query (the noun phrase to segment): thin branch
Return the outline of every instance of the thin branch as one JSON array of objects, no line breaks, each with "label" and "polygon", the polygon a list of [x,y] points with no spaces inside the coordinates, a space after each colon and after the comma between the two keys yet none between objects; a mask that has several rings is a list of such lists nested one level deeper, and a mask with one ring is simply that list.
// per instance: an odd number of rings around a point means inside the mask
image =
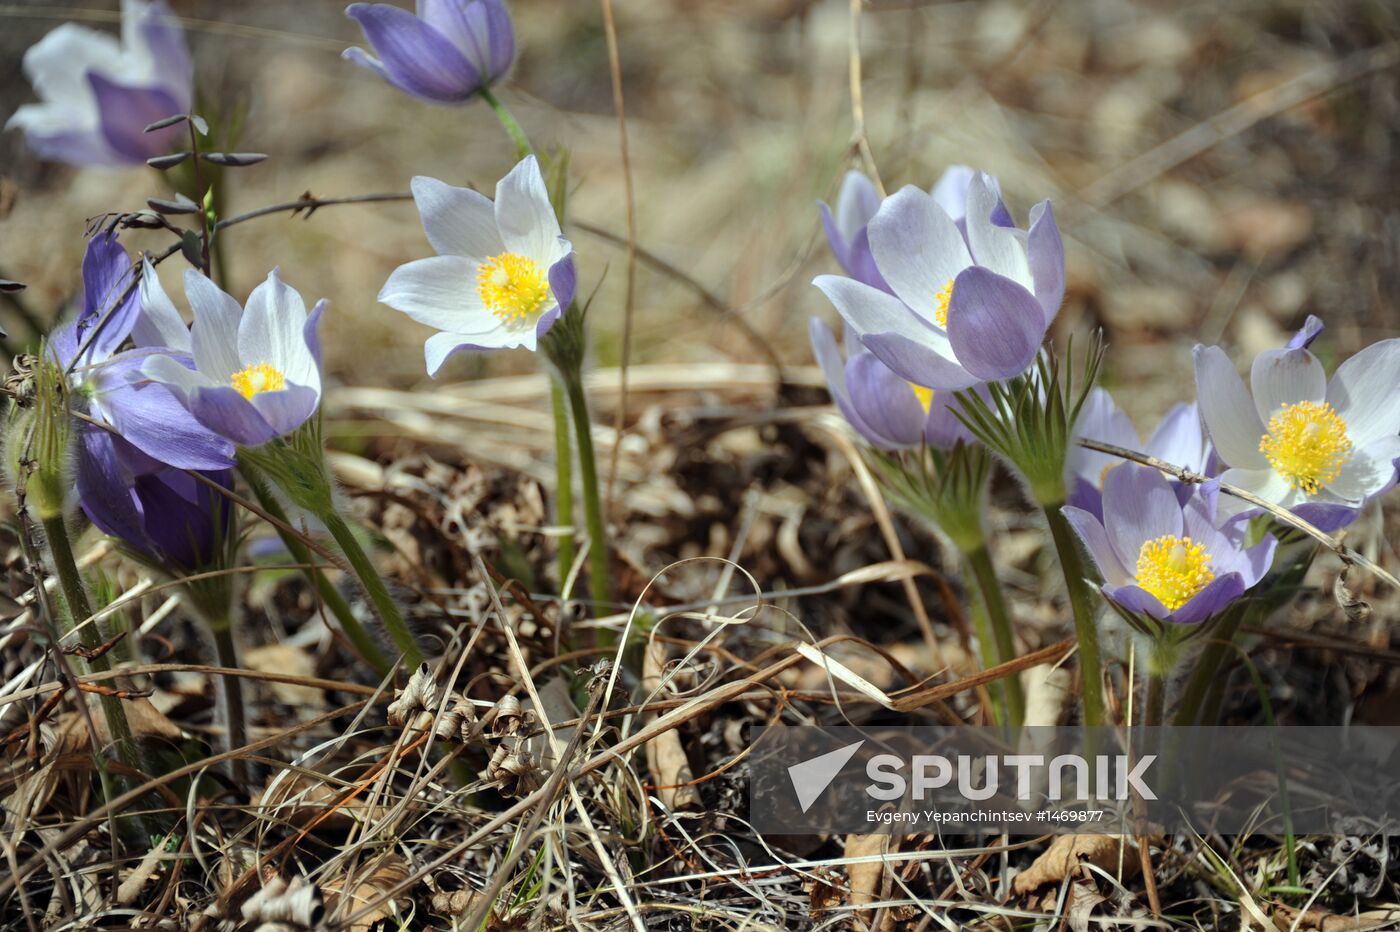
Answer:
[{"label": "thin branch", "polygon": [[[1293,513],[1247,490],[1222,482],[1218,485],[1220,491],[1267,511],[1279,521],[1305,533],[1333,552],[1344,564],[1362,567],[1399,590],[1400,580],[1375,563]],[[1208,477],[1149,455],[1087,438],[1077,440],[1081,447],[1135,462],[1157,469],[1187,483],[1198,484],[1208,481]]]}]

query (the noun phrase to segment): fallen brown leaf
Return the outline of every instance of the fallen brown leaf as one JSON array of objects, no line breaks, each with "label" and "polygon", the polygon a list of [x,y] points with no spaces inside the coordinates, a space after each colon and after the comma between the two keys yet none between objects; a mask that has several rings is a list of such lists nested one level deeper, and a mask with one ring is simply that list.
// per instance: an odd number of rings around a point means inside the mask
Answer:
[{"label": "fallen brown leaf", "polygon": [[[1056,838],[1049,848],[1036,859],[1029,868],[1013,879],[1013,893],[1026,896],[1045,884],[1060,883],[1086,861],[1110,873],[1118,874],[1121,866],[1121,877],[1126,879],[1136,876],[1140,869],[1139,859],[1131,842],[1122,836],[1100,835],[1065,835]],[[1126,841],[1131,851],[1123,852],[1123,846]]]}]

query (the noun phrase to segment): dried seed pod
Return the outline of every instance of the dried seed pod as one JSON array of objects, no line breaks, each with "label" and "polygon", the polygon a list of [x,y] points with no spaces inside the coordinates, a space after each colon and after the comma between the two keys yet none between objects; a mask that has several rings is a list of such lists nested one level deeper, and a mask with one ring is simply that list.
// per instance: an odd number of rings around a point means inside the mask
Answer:
[{"label": "dried seed pod", "polygon": [[145,133],[150,133],[158,131],[185,121],[190,118],[185,114],[175,114],[152,123],[146,126],[143,131]]},{"label": "dried seed pod", "polygon": [[163,171],[173,168],[184,162],[192,153],[189,149],[185,151],[154,157],[147,160],[148,165],[158,170]]},{"label": "dried seed pod", "polygon": [[435,734],[438,739],[446,741],[467,741],[471,739],[467,736],[473,734],[478,724],[475,706],[471,701],[457,693],[451,693],[444,703],[444,710],[437,720]]},{"label": "dried seed pod", "polygon": [[532,725],[535,719],[533,710],[524,710],[518,698],[513,695],[506,695],[499,700],[486,717],[486,734],[494,738],[501,738],[518,734],[524,726]]},{"label": "dried seed pod", "polygon": [[289,883],[279,876],[275,876],[266,882],[263,887],[242,905],[242,914],[245,921],[268,923],[283,923],[302,928],[311,928],[318,924],[324,913],[324,905],[319,889],[304,877],[298,874]]},{"label": "dried seed pod", "polygon": [[16,281],[4,279],[0,279],[0,292],[7,293],[16,293],[25,290],[26,284]]},{"label": "dried seed pod", "polygon": [[523,741],[504,742],[498,746],[482,775],[485,780],[497,784],[498,792],[507,797],[517,797],[526,795],[543,784],[543,773]]},{"label": "dried seed pod", "polygon": [[269,157],[263,153],[236,153],[213,152],[200,154],[202,159],[213,164],[228,167],[244,167],[253,165],[265,160]]},{"label": "dried seed pod", "polygon": [[162,215],[187,215],[200,213],[201,209],[193,200],[177,192],[175,200],[170,200],[158,198],[147,198],[147,204],[151,209]]},{"label": "dried seed pod", "polygon": [[388,707],[386,714],[389,725],[401,726],[416,719],[419,712],[432,710],[436,697],[436,686],[432,678],[430,666],[425,661],[410,678],[405,688],[396,694],[395,698]]}]

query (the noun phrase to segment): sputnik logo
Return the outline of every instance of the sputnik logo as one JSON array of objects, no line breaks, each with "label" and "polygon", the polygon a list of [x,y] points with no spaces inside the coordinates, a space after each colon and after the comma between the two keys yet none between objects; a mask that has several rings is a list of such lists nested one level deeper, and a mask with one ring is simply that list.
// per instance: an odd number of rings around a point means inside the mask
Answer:
[{"label": "sputnik logo", "polygon": [[791,766],[787,768],[802,811],[805,814],[832,782],[865,741],[862,740]]}]

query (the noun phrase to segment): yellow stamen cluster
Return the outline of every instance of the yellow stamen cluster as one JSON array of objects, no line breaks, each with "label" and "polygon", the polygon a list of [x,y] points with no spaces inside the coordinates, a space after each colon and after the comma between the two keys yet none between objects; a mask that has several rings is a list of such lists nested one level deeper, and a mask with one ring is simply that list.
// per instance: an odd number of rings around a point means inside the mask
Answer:
[{"label": "yellow stamen cluster", "polygon": [[1177,610],[1210,583],[1216,577],[1210,568],[1210,558],[1203,545],[1189,538],[1166,535],[1142,544],[1137,562],[1135,576],[1139,586],[1154,596],[1170,611]]},{"label": "yellow stamen cluster", "polygon": [[933,389],[911,382],[909,384],[926,415],[930,410],[934,393]]},{"label": "yellow stamen cluster", "polygon": [[539,311],[549,298],[550,291],[546,273],[537,262],[527,257],[513,253],[502,253],[484,261],[477,272],[477,285],[480,296],[487,309],[504,324],[523,323]]},{"label": "yellow stamen cluster", "polygon": [[251,399],[256,395],[264,392],[277,391],[285,388],[285,378],[282,372],[266,363],[257,363],[233,374],[230,380],[231,385],[247,399]]},{"label": "yellow stamen cluster", "polygon": [[934,316],[938,325],[946,329],[948,320],[949,308],[954,286],[954,279],[950,278],[939,292],[935,296],[935,303]]},{"label": "yellow stamen cluster", "polygon": [[1352,458],[1354,447],[1347,434],[1346,425],[1330,404],[1304,401],[1283,406],[1269,421],[1267,434],[1261,439],[1259,448],[1279,475],[1294,489],[1313,494],[1336,478],[1347,462]]}]

